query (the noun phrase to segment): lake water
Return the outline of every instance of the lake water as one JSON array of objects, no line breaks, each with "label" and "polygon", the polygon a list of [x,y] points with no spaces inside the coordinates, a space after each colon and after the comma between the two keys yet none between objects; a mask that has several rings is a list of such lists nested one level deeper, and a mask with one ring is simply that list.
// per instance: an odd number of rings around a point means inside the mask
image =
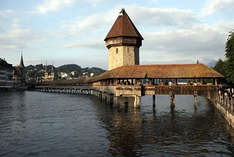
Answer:
[{"label": "lake water", "polygon": [[234,152],[234,131],[229,127],[224,119],[205,98],[199,97],[197,110],[194,109],[193,100],[193,96],[176,96],[176,105],[174,113],[170,111],[170,107],[169,96],[156,96],[156,110],[152,109],[152,96],[146,96],[142,97],[141,109],[135,109],[113,108],[109,105],[103,104],[95,97],[91,96],[86,96],[44,93],[29,91],[24,92],[14,92],[0,93],[0,157],[88,157],[102,157],[106,156],[121,157],[125,156],[133,157],[138,156],[151,157],[160,156],[164,157],[171,156],[208,156],[212,157],[217,156],[233,156]]}]

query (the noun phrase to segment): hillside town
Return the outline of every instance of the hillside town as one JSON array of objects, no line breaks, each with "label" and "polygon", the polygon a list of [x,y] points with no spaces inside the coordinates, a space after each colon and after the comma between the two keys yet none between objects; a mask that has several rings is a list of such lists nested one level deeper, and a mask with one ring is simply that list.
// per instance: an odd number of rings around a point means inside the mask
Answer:
[{"label": "hillside town", "polygon": [[42,64],[25,66],[24,63],[23,57],[21,54],[19,65],[15,66],[9,63],[4,59],[0,59],[0,84],[1,90],[18,89],[26,89],[28,84],[34,83],[32,84],[47,82],[58,80],[69,80],[82,79],[86,78],[93,77],[102,73],[106,71],[104,70],[96,67],[88,68],[82,68],[79,66],[75,64],[71,64],[63,65],[57,68],[52,65],[44,65]]}]

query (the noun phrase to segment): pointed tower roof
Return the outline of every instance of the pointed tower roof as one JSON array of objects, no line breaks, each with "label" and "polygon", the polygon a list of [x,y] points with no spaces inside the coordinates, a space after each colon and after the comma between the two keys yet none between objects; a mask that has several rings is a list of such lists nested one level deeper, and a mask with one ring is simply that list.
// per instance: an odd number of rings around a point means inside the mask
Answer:
[{"label": "pointed tower roof", "polygon": [[24,68],[24,65],[22,51],[21,54],[20,65],[19,66],[23,68]]},{"label": "pointed tower roof", "polygon": [[138,38],[142,40],[143,40],[143,38],[133,23],[130,18],[127,14],[124,9],[122,9],[118,17],[113,25],[111,29],[104,40],[105,41],[110,38],[117,37],[133,37]]}]

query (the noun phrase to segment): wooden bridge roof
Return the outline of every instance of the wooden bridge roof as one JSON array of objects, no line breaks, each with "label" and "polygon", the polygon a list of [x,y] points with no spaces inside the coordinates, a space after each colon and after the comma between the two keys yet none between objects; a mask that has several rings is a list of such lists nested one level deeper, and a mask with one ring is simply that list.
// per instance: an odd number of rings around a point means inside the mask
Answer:
[{"label": "wooden bridge roof", "polygon": [[93,82],[95,81],[108,79],[119,78],[136,78],[140,79],[145,78],[150,78],[169,79],[173,79],[178,78],[178,79],[182,78],[186,79],[199,78],[221,78],[224,76],[214,70],[203,64],[163,64],[159,65],[155,64],[157,65],[135,65],[125,66],[119,67],[101,74],[101,75],[89,79],[89,82]]}]

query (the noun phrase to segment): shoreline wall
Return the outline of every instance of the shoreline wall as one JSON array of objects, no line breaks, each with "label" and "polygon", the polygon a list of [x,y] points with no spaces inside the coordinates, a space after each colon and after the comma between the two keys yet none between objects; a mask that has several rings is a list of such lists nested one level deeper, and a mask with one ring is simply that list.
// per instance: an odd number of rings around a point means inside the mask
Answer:
[{"label": "shoreline wall", "polygon": [[218,103],[217,103],[213,105],[215,105],[215,106],[220,112],[226,120],[230,126],[234,129],[234,115],[227,110],[221,105]]},{"label": "shoreline wall", "polygon": [[209,100],[213,103],[215,107],[221,114],[225,119],[230,126],[234,129],[234,100],[233,96],[226,91],[223,91],[219,90],[215,92],[209,95],[211,96],[206,98]]}]

